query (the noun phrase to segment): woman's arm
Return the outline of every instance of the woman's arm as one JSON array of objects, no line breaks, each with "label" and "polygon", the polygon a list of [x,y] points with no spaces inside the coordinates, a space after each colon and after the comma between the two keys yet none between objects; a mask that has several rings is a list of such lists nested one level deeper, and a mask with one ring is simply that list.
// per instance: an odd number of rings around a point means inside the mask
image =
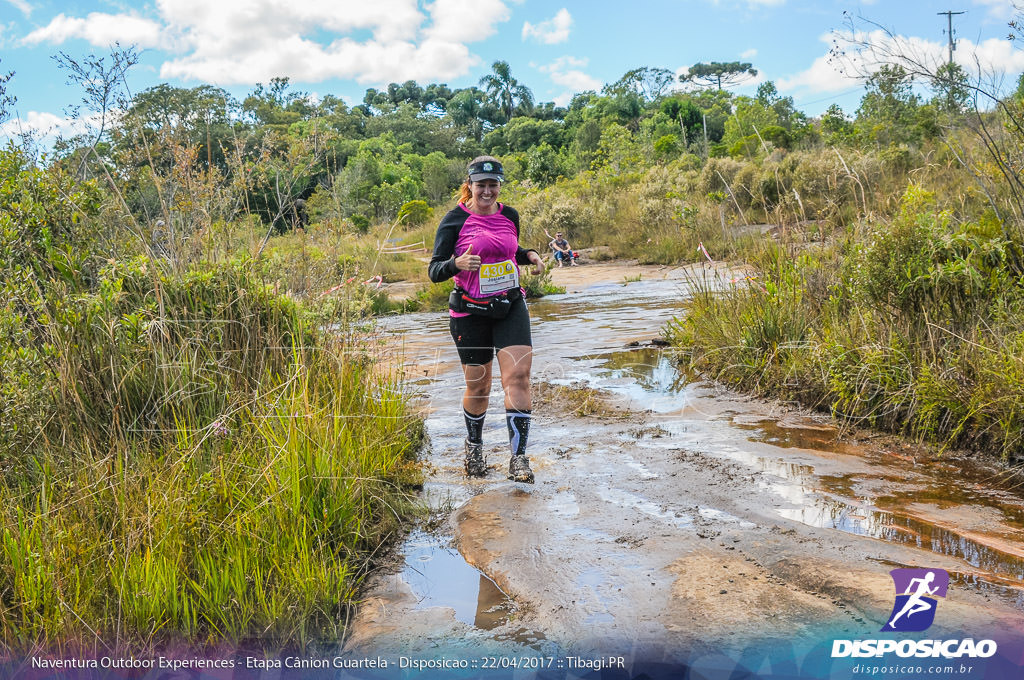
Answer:
[{"label": "woman's arm", "polygon": [[533,274],[536,275],[541,275],[545,269],[545,265],[543,260],[536,250],[529,250],[527,253],[528,261],[534,265]]},{"label": "woman's arm", "polygon": [[446,214],[439,226],[435,237],[433,254],[428,267],[428,276],[432,282],[437,283],[450,279],[458,273],[459,269],[457,265],[454,250],[458,237],[459,232],[468,214],[463,211],[461,216],[454,210]]}]

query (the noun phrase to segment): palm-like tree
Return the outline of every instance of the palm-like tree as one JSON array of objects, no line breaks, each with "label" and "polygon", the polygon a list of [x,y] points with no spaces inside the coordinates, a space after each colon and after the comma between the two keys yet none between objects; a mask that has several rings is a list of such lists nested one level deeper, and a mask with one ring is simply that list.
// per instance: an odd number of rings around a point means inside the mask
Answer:
[{"label": "palm-like tree", "polygon": [[481,139],[483,128],[483,118],[486,94],[476,88],[467,88],[454,94],[447,103],[447,113],[456,125],[464,128],[469,132],[469,136],[479,143]]},{"label": "palm-like tree", "polygon": [[483,76],[479,82],[480,86],[485,88],[490,98],[504,115],[507,122],[515,112],[520,111],[530,112],[534,103],[532,91],[527,87],[521,84],[512,76],[509,64],[505,61],[499,60],[492,64],[492,74]]}]

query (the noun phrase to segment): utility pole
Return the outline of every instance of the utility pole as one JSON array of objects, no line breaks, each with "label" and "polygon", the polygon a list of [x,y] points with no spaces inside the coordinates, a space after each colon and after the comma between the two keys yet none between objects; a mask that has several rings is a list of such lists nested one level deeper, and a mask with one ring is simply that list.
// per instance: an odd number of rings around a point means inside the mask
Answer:
[{"label": "utility pole", "polygon": [[952,25],[952,16],[964,14],[967,12],[961,11],[957,12],[949,11],[944,12],[938,12],[937,15],[946,15],[948,20],[949,51],[949,63],[953,64],[953,53],[955,49],[954,31]]}]

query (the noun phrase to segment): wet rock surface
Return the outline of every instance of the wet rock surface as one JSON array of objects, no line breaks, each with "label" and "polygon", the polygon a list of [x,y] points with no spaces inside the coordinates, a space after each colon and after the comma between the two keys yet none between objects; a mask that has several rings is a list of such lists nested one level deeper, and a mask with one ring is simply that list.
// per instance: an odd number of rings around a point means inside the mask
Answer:
[{"label": "wet rock surface", "polygon": [[811,638],[825,629],[846,637],[876,635],[893,608],[892,567],[938,567],[950,572],[953,585],[931,632],[979,627],[1021,630],[1024,607],[1024,499],[1015,478],[993,468],[952,460],[932,460],[890,438],[843,439],[838,425],[827,419],[734,394],[712,384],[688,382],[676,369],[670,350],[650,343],[665,322],[682,311],[686,295],[686,271],[665,269],[662,278],[592,284],[580,291],[531,302],[535,350],[533,373],[535,405],[529,453],[537,484],[516,484],[505,479],[509,453],[497,374],[484,435],[488,475],[468,480],[463,472],[462,378],[443,314],[408,315],[385,321],[390,348],[399,347],[406,358],[405,384],[415,393],[427,421],[430,478],[423,492],[439,520],[431,531],[415,531],[398,553],[395,572],[372,577],[345,646],[353,652],[428,654],[440,649],[482,653],[627,653],[667,659],[759,640]]}]

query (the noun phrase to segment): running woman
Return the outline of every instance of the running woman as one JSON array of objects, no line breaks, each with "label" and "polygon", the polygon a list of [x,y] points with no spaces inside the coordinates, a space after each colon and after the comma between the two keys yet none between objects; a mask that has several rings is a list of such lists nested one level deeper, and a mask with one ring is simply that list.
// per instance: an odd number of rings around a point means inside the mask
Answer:
[{"label": "running woman", "polygon": [[[465,469],[468,476],[485,476],[487,467],[483,452],[482,431],[491,389],[493,357],[497,356],[504,395],[504,404],[511,451],[508,478],[518,482],[534,483],[534,478],[526,453],[532,409],[530,378],[532,363],[532,344],[529,315],[519,280],[519,265],[534,264],[533,273],[538,275],[544,272],[544,261],[536,251],[522,248],[518,243],[520,220],[516,210],[497,201],[503,178],[501,161],[491,156],[479,156],[468,165],[468,179],[462,184],[459,204],[442,218],[435,238],[433,256],[429,265],[429,278],[436,283],[455,277],[456,292],[478,301],[503,294],[512,299],[509,312],[501,319],[453,308],[449,310],[450,331],[460,358],[466,383],[462,404],[467,433],[465,445]],[[455,296],[454,303],[458,308],[460,296]]]}]

